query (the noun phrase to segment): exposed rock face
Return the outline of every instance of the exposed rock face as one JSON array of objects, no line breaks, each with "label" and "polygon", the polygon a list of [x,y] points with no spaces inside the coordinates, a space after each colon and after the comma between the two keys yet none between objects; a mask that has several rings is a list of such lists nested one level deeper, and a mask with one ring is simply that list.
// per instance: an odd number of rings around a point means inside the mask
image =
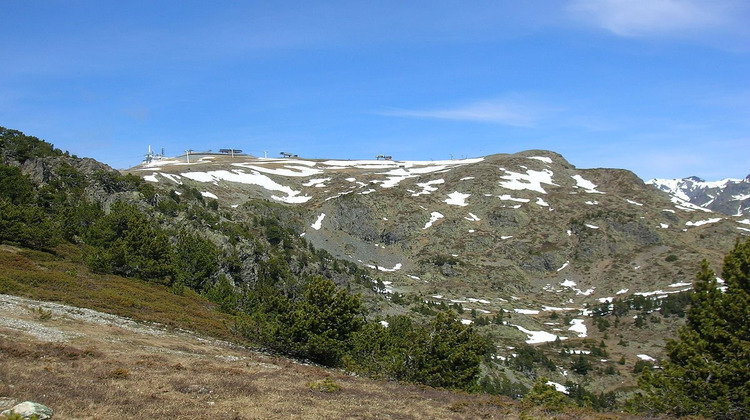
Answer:
[{"label": "exposed rock face", "polygon": [[[22,172],[31,178],[34,183],[42,185],[48,184],[54,181],[59,181],[67,188],[76,188],[78,183],[85,186],[84,190],[86,198],[91,201],[100,203],[105,211],[108,211],[113,202],[122,201],[134,203],[138,206],[140,197],[129,190],[128,186],[119,179],[120,173],[107,165],[90,158],[51,157],[27,159],[21,166]],[[66,171],[61,171],[67,164],[84,178],[80,179],[75,175],[66,176]]]},{"label": "exposed rock face", "polygon": [[26,401],[16,405],[10,409],[2,412],[1,415],[6,416],[10,415],[11,413],[20,415],[25,419],[29,419],[35,416],[39,420],[45,420],[53,418],[53,410],[47,406],[34,402]]}]

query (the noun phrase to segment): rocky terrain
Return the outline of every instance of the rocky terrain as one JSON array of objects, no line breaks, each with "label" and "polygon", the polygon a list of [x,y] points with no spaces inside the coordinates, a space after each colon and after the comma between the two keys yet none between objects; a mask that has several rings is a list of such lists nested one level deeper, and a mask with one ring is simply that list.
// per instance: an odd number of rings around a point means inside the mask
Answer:
[{"label": "rocky terrain", "polygon": [[[617,333],[594,327],[591,308],[614,301],[645,297],[656,299],[690,289],[701,259],[706,258],[716,267],[737,238],[750,234],[750,219],[716,212],[676,198],[647,184],[627,170],[576,168],[556,153],[539,150],[461,160],[419,162],[380,160],[336,160],[282,159],[213,155],[191,156],[191,163],[178,159],[155,161],[129,170],[166,193],[182,183],[196,187],[207,200],[217,200],[218,206],[241,218],[248,199],[262,198],[294,209],[297,216],[288,222],[309,244],[370,270],[377,289],[387,296],[415,296],[431,305],[460,306],[464,324],[475,322],[478,317],[506,316],[506,324],[483,327],[496,339],[500,359],[513,358],[516,343],[536,344],[566,339],[574,352],[586,343],[601,342],[608,346],[610,357],[599,362],[602,370],[624,356],[628,369],[638,360],[659,360],[665,340],[681,321],[666,320],[645,330],[626,322]],[[383,315],[404,312],[404,306],[384,304],[378,308]],[[567,369],[560,367],[557,380],[563,381],[568,375]],[[623,336],[638,343],[634,346],[622,346]]]}]

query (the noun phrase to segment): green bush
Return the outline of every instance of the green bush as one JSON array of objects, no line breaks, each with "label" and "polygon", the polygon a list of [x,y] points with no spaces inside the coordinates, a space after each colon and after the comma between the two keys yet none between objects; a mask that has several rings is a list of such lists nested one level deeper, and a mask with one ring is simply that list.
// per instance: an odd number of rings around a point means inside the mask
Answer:
[{"label": "green bush", "polygon": [[549,380],[544,377],[540,377],[534,384],[530,391],[526,394],[522,400],[526,404],[532,406],[541,406],[548,410],[555,412],[558,412],[571,405],[569,398],[564,394],[556,390],[554,386],[546,384]]},{"label": "green bush", "polygon": [[472,390],[478,388],[477,379],[480,372],[480,363],[483,356],[491,350],[488,341],[475,332],[471,326],[464,325],[455,319],[455,314],[448,312],[439,312],[428,326],[416,325],[409,317],[399,316],[388,318],[388,328],[378,323],[369,323],[353,336],[352,350],[347,357],[346,366],[350,369],[370,376],[416,382],[438,387]]}]

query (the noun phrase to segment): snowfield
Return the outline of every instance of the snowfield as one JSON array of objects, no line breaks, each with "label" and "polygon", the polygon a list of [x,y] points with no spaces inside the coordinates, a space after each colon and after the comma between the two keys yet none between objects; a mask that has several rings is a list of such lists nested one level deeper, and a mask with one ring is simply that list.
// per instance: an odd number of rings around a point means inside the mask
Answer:
[{"label": "snowfield", "polygon": [[506,181],[500,181],[500,185],[505,188],[516,191],[527,190],[535,191],[543,194],[547,194],[541,184],[544,184],[556,186],[557,184],[553,183],[553,173],[550,169],[545,169],[541,171],[527,170],[525,174],[513,172],[503,168],[499,168],[507,174],[500,177]]},{"label": "snowfield", "polygon": [[227,181],[245,184],[257,185],[270,191],[278,191],[284,193],[286,196],[271,196],[275,200],[290,203],[305,203],[313,197],[307,196],[300,196],[301,192],[293,190],[292,188],[277,183],[267,176],[258,172],[246,173],[242,170],[227,171],[225,170],[216,170],[218,171],[198,172],[186,172],[181,174],[181,176],[200,182],[211,183],[218,185],[218,181]]}]

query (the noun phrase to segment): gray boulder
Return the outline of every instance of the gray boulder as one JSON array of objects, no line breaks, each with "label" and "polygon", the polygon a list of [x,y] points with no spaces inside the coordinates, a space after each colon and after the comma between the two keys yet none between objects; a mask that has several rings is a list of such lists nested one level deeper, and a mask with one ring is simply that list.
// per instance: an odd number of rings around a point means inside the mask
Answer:
[{"label": "gray boulder", "polygon": [[53,415],[53,410],[45,405],[29,401],[25,401],[16,405],[12,408],[4,411],[0,414],[4,416],[8,416],[12,413],[20,415],[25,419],[29,419],[33,416],[40,420],[44,420],[51,419]]}]

